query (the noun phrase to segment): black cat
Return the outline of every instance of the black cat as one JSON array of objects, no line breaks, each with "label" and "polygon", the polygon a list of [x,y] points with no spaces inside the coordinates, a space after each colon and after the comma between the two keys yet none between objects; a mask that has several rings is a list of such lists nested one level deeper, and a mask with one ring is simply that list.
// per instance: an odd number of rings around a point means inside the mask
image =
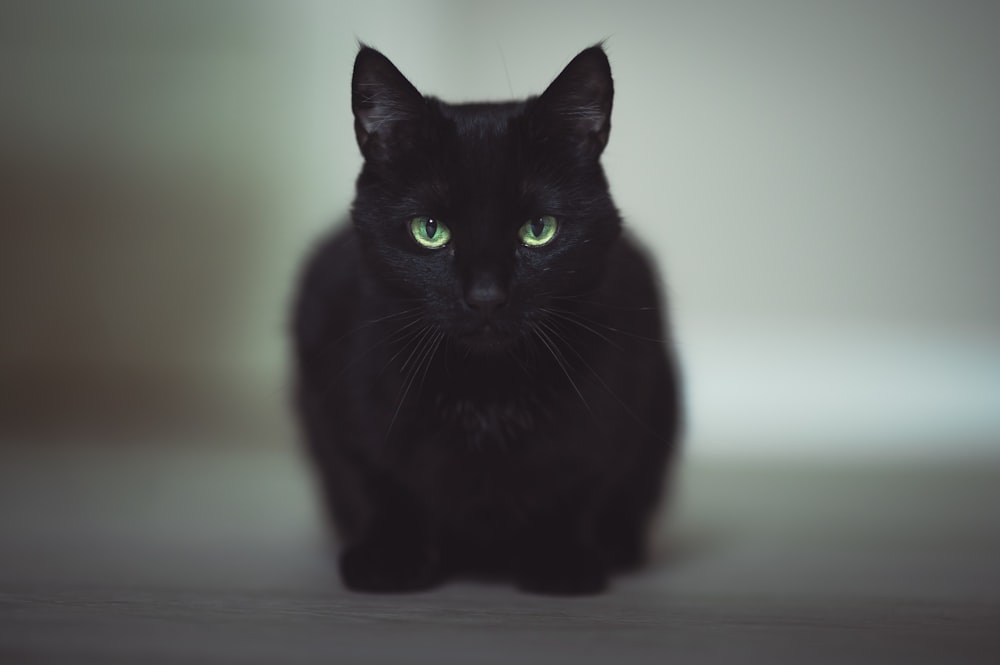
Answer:
[{"label": "black cat", "polygon": [[595,593],[606,586],[609,573],[641,561],[645,528],[656,505],[679,426],[678,387],[653,272],[645,255],[625,236],[599,160],[609,135],[613,85],[606,53],[598,46],[582,51],[540,96],[509,103],[450,104],[420,94],[382,53],[362,46],[355,63],[352,88],[356,138],[364,158],[349,226],[320,245],[304,271],[294,315],[297,403],[304,431],[342,547],[339,568],[345,585],[358,590],[397,591],[427,588],[457,573],[510,575],[523,589],[551,593]]}]

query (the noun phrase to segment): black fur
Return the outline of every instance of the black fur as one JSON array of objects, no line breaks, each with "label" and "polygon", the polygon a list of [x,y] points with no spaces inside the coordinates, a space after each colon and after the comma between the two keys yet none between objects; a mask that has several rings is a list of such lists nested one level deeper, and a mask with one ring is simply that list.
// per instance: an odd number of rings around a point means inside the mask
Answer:
[{"label": "black fur", "polygon": [[[581,52],[541,96],[513,103],[452,105],[420,94],[381,53],[362,46],[355,63],[352,100],[357,140],[364,157],[349,227],[334,233],[306,263],[294,314],[297,403],[304,432],[342,547],[339,567],[346,586],[357,590],[398,591],[428,588],[459,572],[509,575],[524,589],[550,593],[590,593],[604,589],[610,572],[640,563],[646,525],[657,503],[678,426],[678,389],[653,270],[644,254],[622,232],[599,159],[609,135],[613,87],[607,58],[599,46]],[[452,235],[446,246],[429,250],[415,241],[409,224],[422,215],[446,224]],[[518,229],[543,215],[557,218],[556,238],[542,248],[523,245]]]}]

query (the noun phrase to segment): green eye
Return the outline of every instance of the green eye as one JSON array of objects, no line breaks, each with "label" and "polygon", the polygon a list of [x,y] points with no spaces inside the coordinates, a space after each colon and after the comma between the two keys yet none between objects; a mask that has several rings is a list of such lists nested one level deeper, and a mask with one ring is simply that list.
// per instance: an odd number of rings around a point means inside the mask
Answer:
[{"label": "green eye", "polygon": [[412,218],[410,225],[410,232],[415,240],[422,246],[429,249],[437,249],[446,245],[451,238],[451,234],[448,228],[442,223],[432,218],[424,216]]},{"label": "green eye", "polygon": [[519,231],[519,235],[524,245],[528,247],[538,247],[546,245],[552,241],[556,233],[557,227],[557,222],[555,217],[547,215],[532,219],[523,225]]}]

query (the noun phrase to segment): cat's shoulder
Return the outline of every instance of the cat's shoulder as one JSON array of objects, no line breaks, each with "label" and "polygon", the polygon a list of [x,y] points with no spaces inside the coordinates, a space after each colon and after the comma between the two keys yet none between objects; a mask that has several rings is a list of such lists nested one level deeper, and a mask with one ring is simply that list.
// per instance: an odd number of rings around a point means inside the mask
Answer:
[{"label": "cat's shoulder", "polygon": [[653,255],[635,235],[626,231],[619,239],[609,259],[607,276],[599,297],[608,307],[606,316],[614,320],[615,327],[631,331],[635,340],[641,339],[660,340],[669,328],[669,304],[665,286]]},{"label": "cat's shoulder", "polygon": [[352,273],[356,274],[360,256],[356,234],[347,222],[342,222],[315,244],[304,264],[304,268],[300,277],[300,286],[304,289],[317,289],[324,291],[337,288],[340,282],[349,277]]},{"label": "cat's shoulder", "polygon": [[352,296],[358,289],[351,288],[352,282],[356,287],[360,272],[360,253],[355,232],[348,224],[342,223],[316,243],[303,265],[293,312],[293,328],[300,343],[308,343],[331,333],[331,328],[338,328],[338,322],[349,318],[355,307]]},{"label": "cat's shoulder", "polygon": [[655,260],[652,255],[639,238],[629,231],[625,231],[616,243],[609,259],[609,281],[619,288],[626,288],[635,294],[644,293],[656,298],[660,279]]}]

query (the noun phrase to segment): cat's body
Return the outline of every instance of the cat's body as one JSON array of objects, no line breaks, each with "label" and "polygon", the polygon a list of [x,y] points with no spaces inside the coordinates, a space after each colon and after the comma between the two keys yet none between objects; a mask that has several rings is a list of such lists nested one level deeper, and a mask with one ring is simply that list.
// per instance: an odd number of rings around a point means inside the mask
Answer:
[{"label": "cat's body", "polygon": [[646,523],[655,507],[676,434],[678,417],[676,377],[664,331],[655,277],[644,255],[624,236],[598,160],[607,138],[612,79],[601,49],[584,50],[542,96],[518,103],[450,105],[420,95],[381,54],[363,47],[354,68],[354,104],[358,142],[365,157],[350,225],[319,246],[305,269],[294,317],[299,414],[342,545],[340,569],[347,586],[367,590],[402,590],[428,587],[457,572],[511,574],[524,589],[578,594],[600,590],[612,570],[640,562]]}]

